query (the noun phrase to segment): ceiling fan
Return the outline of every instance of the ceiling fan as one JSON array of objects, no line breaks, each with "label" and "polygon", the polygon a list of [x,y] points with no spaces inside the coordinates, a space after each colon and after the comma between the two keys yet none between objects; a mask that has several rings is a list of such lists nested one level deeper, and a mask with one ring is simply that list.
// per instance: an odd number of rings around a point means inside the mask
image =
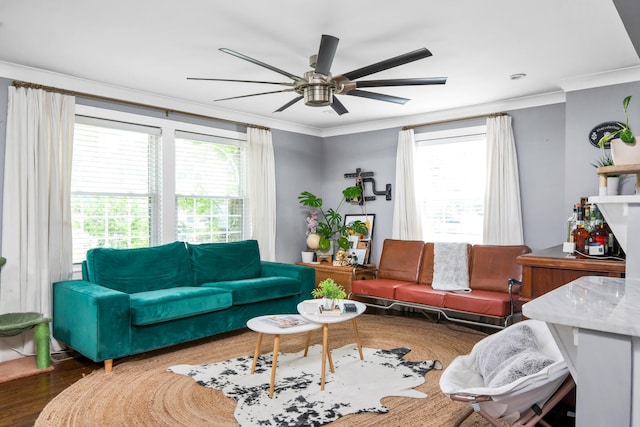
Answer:
[{"label": "ceiling fan", "polygon": [[310,66],[314,69],[304,73],[304,77],[300,77],[225,47],[218,50],[263,67],[290,78],[293,82],[275,82],[247,80],[187,77],[191,80],[200,80],[270,84],[289,86],[288,89],[217,99],[214,101],[220,101],[285,92],[295,92],[298,96],[291,100],[274,112],[281,112],[303,99],[307,106],[323,106],[330,105],[339,116],[349,112],[335,95],[340,94],[355,96],[399,104],[404,104],[410,99],[358,89],[363,88],[394,86],[430,85],[445,84],[447,77],[414,78],[377,80],[356,80],[362,77],[432,56],[431,52],[427,48],[422,48],[336,76],[332,76],[330,70],[336,52],[339,39],[330,35],[322,35],[318,53],[310,57]]}]

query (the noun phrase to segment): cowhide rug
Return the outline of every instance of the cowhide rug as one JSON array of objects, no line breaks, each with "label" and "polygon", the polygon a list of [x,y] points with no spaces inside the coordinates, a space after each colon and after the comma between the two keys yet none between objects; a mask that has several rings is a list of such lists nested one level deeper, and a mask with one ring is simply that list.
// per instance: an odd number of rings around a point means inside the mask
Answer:
[{"label": "cowhide rug", "polygon": [[321,355],[321,345],[310,346],[307,358],[302,356],[304,352],[279,354],[274,397],[269,399],[269,391],[272,354],[260,355],[255,374],[251,375],[252,356],[245,356],[221,362],[202,365],[176,365],[167,369],[172,372],[189,376],[201,385],[223,391],[226,396],[238,401],[234,416],[241,426],[318,426],[334,421],[344,415],[363,412],[385,413],[389,410],[379,401],[386,396],[401,396],[424,399],[427,395],[412,388],[424,383],[424,375],[432,369],[443,369],[439,361],[410,362],[402,359],[411,349],[403,348],[380,350],[363,348],[364,360],[360,360],[356,344],[351,344],[332,351],[335,373],[331,374],[328,363],[324,391],[320,391]]}]

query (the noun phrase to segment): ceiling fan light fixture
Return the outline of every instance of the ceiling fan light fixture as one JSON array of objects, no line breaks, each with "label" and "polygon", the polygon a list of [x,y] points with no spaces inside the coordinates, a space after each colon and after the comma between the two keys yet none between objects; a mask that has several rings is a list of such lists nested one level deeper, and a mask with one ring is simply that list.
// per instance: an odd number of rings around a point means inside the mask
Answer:
[{"label": "ceiling fan light fixture", "polygon": [[334,87],[329,85],[321,84],[313,84],[305,87],[303,95],[305,104],[309,106],[324,106],[332,104],[333,102]]}]

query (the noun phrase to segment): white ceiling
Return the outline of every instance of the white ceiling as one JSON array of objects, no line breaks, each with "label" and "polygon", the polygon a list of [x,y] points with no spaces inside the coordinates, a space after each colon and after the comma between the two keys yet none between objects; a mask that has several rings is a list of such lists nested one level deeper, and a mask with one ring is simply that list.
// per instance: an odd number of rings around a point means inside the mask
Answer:
[{"label": "white ceiling", "polygon": [[[612,1],[598,0],[487,0],[437,1],[433,0],[359,1],[239,0],[225,1],[199,0],[115,0],[104,2],[73,0],[1,0],[0,5],[0,61],[47,71],[46,75],[72,76],[70,86],[99,81],[98,87],[133,89],[135,94],[160,94],[167,102],[193,106],[222,118],[243,117],[245,121],[258,124],[291,123],[312,129],[325,130],[395,118],[410,124],[425,114],[560,93],[575,83],[638,70],[640,61]],[[412,99],[405,106],[351,96],[339,97],[350,113],[339,116],[329,107],[309,107],[300,102],[281,113],[272,113],[295,96],[291,93],[273,94],[213,103],[213,99],[283,89],[279,86],[239,83],[187,81],[187,76],[276,81],[287,81],[286,77],[219,51],[224,46],[299,76],[309,69],[308,57],[317,52],[322,33],[338,37],[340,41],[331,72],[336,75],[425,46],[434,56],[366,77],[372,79],[448,76],[447,85],[377,88],[373,91]],[[527,73],[526,79],[508,79],[513,73]]]}]

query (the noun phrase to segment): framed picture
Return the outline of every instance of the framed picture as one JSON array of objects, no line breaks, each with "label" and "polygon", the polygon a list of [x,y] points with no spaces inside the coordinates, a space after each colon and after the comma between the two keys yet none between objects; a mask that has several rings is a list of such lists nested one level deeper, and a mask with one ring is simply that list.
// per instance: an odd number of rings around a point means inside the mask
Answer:
[{"label": "framed picture", "polygon": [[349,248],[352,249],[357,249],[360,238],[360,236],[358,235],[352,235],[348,237],[349,243]]},{"label": "framed picture", "polygon": [[348,226],[359,220],[367,226],[368,230],[368,234],[365,236],[360,236],[360,240],[371,240],[373,235],[375,220],[375,214],[344,214],[344,225]]},{"label": "framed picture", "polygon": [[368,251],[365,249],[349,249],[349,253],[353,256],[357,256],[357,264],[361,264],[360,265],[369,263],[367,259],[368,255]]}]

